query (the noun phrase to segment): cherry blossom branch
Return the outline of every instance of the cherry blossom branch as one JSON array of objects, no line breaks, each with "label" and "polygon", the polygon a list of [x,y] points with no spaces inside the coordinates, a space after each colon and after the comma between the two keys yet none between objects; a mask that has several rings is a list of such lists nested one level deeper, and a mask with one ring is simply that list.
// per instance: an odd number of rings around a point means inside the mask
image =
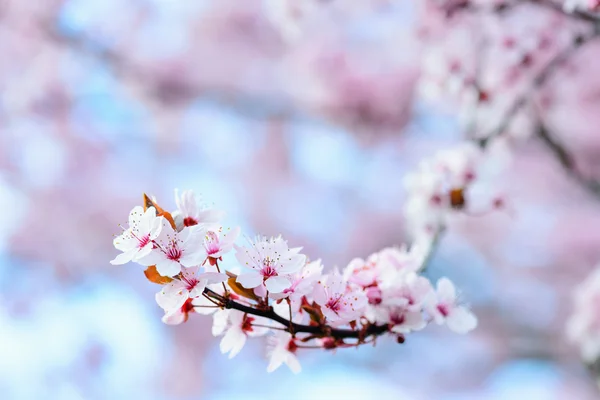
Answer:
[{"label": "cherry blossom branch", "polygon": [[439,245],[443,235],[446,230],[446,226],[440,225],[442,226],[438,227],[432,238],[431,242],[428,249],[427,253],[424,258],[420,268],[418,270],[419,273],[423,273],[427,268],[436,250]]},{"label": "cherry blossom branch", "polygon": [[550,0],[518,0],[510,2],[506,1],[491,5],[478,5],[466,0],[452,2],[445,10],[448,18],[459,12],[464,11],[476,13],[483,12],[490,12],[498,14],[502,14],[514,9],[516,7],[526,4],[533,4],[545,8],[550,9],[563,15],[570,18],[596,24],[600,23],[600,15],[595,13],[579,9],[569,10],[565,9],[563,4]]},{"label": "cherry blossom branch", "polygon": [[281,316],[274,312],[272,307],[260,309],[239,303],[230,298],[221,295],[205,287],[204,293],[209,297],[218,301],[224,308],[237,310],[249,314],[269,319],[282,324],[286,331],[292,334],[296,333],[307,333],[312,335],[316,338],[321,337],[329,337],[340,340],[348,338],[355,338],[362,344],[366,338],[373,336],[379,336],[389,331],[388,325],[375,325],[369,324],[360,330],[340,329],[331,327],[327,325],[304,325],[295,323]]},{"label": "cherry blossom branch", "polygon": [[554,10],[566,16],[594,23],[600,23],[600,15],[586,11],[582,10],[576,9],[569,11],[564,8],[563,4],[550,0],[527,0],[527,2],[541,6],[547,8]]},{"label": "cherry blossom branch", "polygon": [[561,65],[567,60],[579,49],[585,44],[589,42],[600,35],[597,29],[586,35],[579,35],[575,36],[570,46],[560,52],[552,59],[548,63],[534,78],[532,81],[531,89],[518,96],[506,113],[500,124],[492,131],[487,135],[477,140],[477,144],[484,149],[488,146],[491,141],[504,133],[518,114],[527,104],[532,97],[532,93],[538,90],[547,82],[549,78],[557,69]]},{"label": "cherry blossom branch", "polygon": [[549,131],[545,125],[539,124],[537,135],[559,162],[568,175],[595,196],[600,198],[600,182],[594,179],[586,177],[579,172],[573,157],[556,139],[552,137]]}]

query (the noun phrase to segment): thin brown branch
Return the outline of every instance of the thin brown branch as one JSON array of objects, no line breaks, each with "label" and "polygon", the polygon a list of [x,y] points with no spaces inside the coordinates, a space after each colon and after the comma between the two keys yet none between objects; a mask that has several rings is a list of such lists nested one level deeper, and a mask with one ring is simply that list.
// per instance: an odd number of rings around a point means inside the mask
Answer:
[{"label": "thin brown branch", "polygon": [[589,12],[584,10],[576,9],[569,11],[564,8],[563,4],[555,1],[549,0],[527,0],[527,2],[541,6],[555,11],[566,16],[589,22],[596,23],[600,23],[600,15],[596,13]]},{"label": "thin brown branch", "polygon": [[518,114],[528,103],[534,93],[545,85],[551,75],[579,49],[585,44],[590,42],[600,34],[595,30],[585,35],[578,35],[574,37],[572,42],[567,48],[560,52],[553,58],[547,64],[533,79],[530,90],[523,93],[517,97],[502,119],[500,124],[492,131],[484,137],[477,140],[477,144],[482,148],[486,148],[492,140],[501,135],[504,134],[514,119]]},{"label": "thin brown branch", "polygon": [[272,320],[281,324],[289,332],[313,334],[316,337],[329,337],[341,340],[348,338],[355,338],[363,341],[367,338],[373,336],[378,336],[388,332],[388,325],[368,325],[361,330],[341,329],[336,328],[326,325],[315,326],[298,324],[288,320],[275,313],[272,307],[261,309],[256,308],[238,303],[230,298],[223,296],[205,287],[204,294],[218,301],[225,309],[234,309],[249,314]]},{"label": "thin brown branch", "polygon": [[445,226],[440,226],[436,231],[431,241],[430,246],[418,271],[419,273],[423,273],[427,269],[436,250],[439,245],[443,235],[446,229]]},{"label": "thin brown branch", "polygon": [[579,172],[573,157],[566,148],[561,145],[558,140],[552,137],[548,129],[543,124],[539,124],[537,135],[555,157],[566,172],[567,174],[593,195],[600,198],[600,182],[594,179],[586,177]]},{"label": "thin brown branch", "polygon": [[461,12],[478,13],[494,13],[498,15],[502,15],[513,10],[521,5],[531,4],[548,9],[552,10],[567,17],[572,19],[596,24],[600,23],[600,14],[580,9],[568,10],[564,8],[563,2],[558,2],[551,0],[520,0],[506,1],[491,5],[483,5],[475,4],[471,1],[465,0],[457,0],[447,6],[444,11],[449,18]]}]

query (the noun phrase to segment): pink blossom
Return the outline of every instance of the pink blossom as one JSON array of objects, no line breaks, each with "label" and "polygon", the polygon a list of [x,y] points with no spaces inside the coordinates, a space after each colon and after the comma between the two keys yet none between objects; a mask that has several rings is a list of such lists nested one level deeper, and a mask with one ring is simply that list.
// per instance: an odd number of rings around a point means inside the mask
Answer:
[{"label": "pink blossom", "polygon": [[271,297],[275,299],[282,299],[288,297],[292,303],[296,304],[301,301],[302,297],[312,293],[315,285],[321,276],[323,268],[320,260],[316,260],[305,264],[299,272],[292,276],[292,282],[290,287],[285,289],[280,293],[271,294]]},{"label": "pink blossom", "polygon": [[112,260],[110,264],[119,265],[132,261],[138,261],[150,254],[153,248],[153,242],[159,235],[165,225],[163,217],[157,217],[155,207],[149,207],[145,212],[141,206],[137,206],[130,212],[129,219],[129,228],[113,240],[113,245],[119,250],[123,252]]},{"label": "pink blossom", "polygon": [[212,264],[221,259],[223,255],[231,251],[235,242],[240,234],[240,228],[238,227],[222,233],[222,230],[216,231],[207,231],[204,240],[204,247],[206,251],[207,257]]},{"label": "pink blossom", "polygon": [[206,253],[203,244],[205,233],[199,229],[191,228],[184,229],[182,232],[175,232],[169,225],[165,225],[160,236],[155,242],[155,248],[145,257],[139,261],[140,264],[148,266],[155,265],[158,272],[163,276],[175,276],[181,272],[182,267],[193,267],[202,264],[206,258]]},{"label": "pink blossom", "polygon": [[357,285],[364,288],[371,286],[377,285],[379,278],[378,258],[379,254],[376,253],[370,256],[366,261],[360,258],[356,258],[351,261],[344,270],[343,276],[348,283]]},{"label": "pink blossom", "polygon": [[301,371],[301,366],[295,354],[297,349],[298,348],[292,335],[283,331],[277,331],[275,334],[267,338],[267,354],[269,358],[269,363],[267,368],[267,372],[273,372],[285,363],[295,375]]},{"label": "pink blossom", "polygon": [[485,152],[472,143],[467,143],[438,153],[431,159],[422,161],[417,171],[407,175],[404,182],[409,195],[405,207],[405,215],[411,231],[415,234],[434,233],[447,224],[449,216],[458,212],[480,213],[491,211],[504,205],[502,197],[493,186],[494,179],[504,168],[509,160],[508,153],[505,145],[498,140],[492,147]]},{"label": "pink blossom", "polygon": [[197,298],[201,297],[204,290],[208,284],[220,283],[227,280],[227,275],[218,273],[208,272],[198,274],[198,267],[192,268],[183,268],[180,276],[176,278],[170,283],[165,285],[162,290],[157,293],[155,298],[157,303],[165,312],[163,322],[169,324],[178,324],[187,320],[187,314],[194,309],[193,306],[201,304],[192,302]]},{"label": "pink blossom", "polygon": [[317,284],[313,293],[314,301],[321,306],[321,310],[329,323],[338,325],[350,322],[359,317],[364,310],[368,302],[368,299],[362,290],[348,288],[347,283],[336,269],[333,273],[324,276]]},{"label": "pink blossom", "polygon": [[212,332],[214,336],[224,335],[220,343],[220,349],[223,354],[228,353],[230,359],[239,353],[245,344],[246,340],[248,336],[260,336],[264,335],[268,332],[268,328],[254,326],[253,323],[262,319],[236,310],[226,310],[217,311],[214,315],[213,322],[213,328]]},{"label": "pink blossom", "polygon": [[404,307],[394,307],[389,310],[389,323],[394,326],[391,327],[392,332],[404,334],[416,331],[422,330],[427,324],[421,311],[410,311]]},{"label": "pink blossom", "polygon": [[206,206],[201,204],[199,196],[196,196],[192,190],[184,190],[180,196],[177,188],[175,191],[175,198],[177,210],[172,214],[179,232],[185,227],[195,226],[199,225],[202,229],[217,231],[220,226],[220,220],[224,218],[225,214],[223,211],[211,209]]},{"label": "pink blossom", "polygon": [[252,289],[261,286],[271,293],[280,293],[291,286],[291,275],[301,269],[305,262],[305,256],[298,253],[300,249],[289,249],[287,242],[280,237],[270,239],[259,237],[247,247],[234,246],[236,250],[236,257],[239,263],[244,267],[253,269],[251,271],[240,274],[237,278],[237,282],[246,288]]},{"label": "pink blossom", "polygon": [[457,333],[465,334],[477,327],[477,318],[471,313],[469,309],[464,306],[457,304],[457,297],[454,285],[448,278],[441,278],[437,284],[437,291],[428,300],[427,309],[428,313],[432,316],[437,324],[441,324],[446,323],[449,329]]},{"label": "pink blossom", "polygon": [[[410,247],[404,245],[400,247],[391,247],[385,248],[378,253],[378,267],[381,274],[391,273],[395,274],[399,272],[417,272],[422,268],[432,242],[429,236],[422,235],[419,240],[415,241]],[[385,280],[384,276],[382,279]]]},{"label": "pink blossom", "polygon": [[400,306],[411,312],[422,310],[425,303],[432,294],[433,290],[431,283],[428,279],[413,272],[404,274],[400,273],[382,288],[383,296],[382,304],[389,305]]}]

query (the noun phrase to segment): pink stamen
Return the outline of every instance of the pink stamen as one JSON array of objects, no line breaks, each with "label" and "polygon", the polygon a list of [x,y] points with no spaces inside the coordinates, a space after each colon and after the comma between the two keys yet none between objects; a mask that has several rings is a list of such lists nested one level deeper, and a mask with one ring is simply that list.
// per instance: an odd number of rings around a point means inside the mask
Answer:
[{"label": "pink stamen", "polygon": [[209,231],[206,235],[205,242],[205,246],[207,253],[209,256],[217,253],[220,251],[220,246],[219,239],[216,233]]},{"label": "pink stamen", "polygon": [[144,236],[140,238],[139,238],[134,235],[133,235],[138,241],[138,248],[142,248],[152,241],[150,239],[150,235],[148,234]]},{"label": "pink stamen", "polygon": [[169,247],[169,248],[166,253],[167,258],[174,261],[179,261],[179,260],[183,254],[183,253],[174,242],[173,245]]},{"label": "pink stamen", "polygon": [[277,276],[278,274],[274,264],[275,264],[274,260],[273,260],[268,257],[263,261],[263,268],[261,269],[261,273],[265,279],[273,276]]},{"label": "pink stamen", "polygon": [[193,289],[199,283],[198,279],[197,279],[194,277],[189,278],[182,274],[182,281],[186,283],[186,289],[189,291]]},{"label": "pink stamen", "polygon": [[337,297],[333,298],[332,298],[327,302],[326,307],[337,313],[341,308],[340,302],[342,297],[342,296],[340,293]]}]

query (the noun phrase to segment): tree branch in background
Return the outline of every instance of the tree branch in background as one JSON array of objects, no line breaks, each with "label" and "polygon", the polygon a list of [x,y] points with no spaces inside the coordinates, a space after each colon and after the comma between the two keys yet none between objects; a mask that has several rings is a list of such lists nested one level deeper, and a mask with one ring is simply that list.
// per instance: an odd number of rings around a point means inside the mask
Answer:
[{"label": "tree branch in background", "polygon": [[537,130],[537,135],[559,162],[568,175],[572,178],[593,195],[600,198],[600,184],[597,180],[586,177],[579,171],[572,155],[555,139],[551,135],[545,125],[540,124]]},{"label": "tree branch in background", "polygon": [[569,17],[574,18],[593,23],[600,23],[600,15],[583,10],[575,9],[571,11],[565,9],[563,5],[564,1],[560,3],[550,0],[527,0],[529,3],[536,4],[540,6],[554,10]]},{"label": "tree branch in background", "polygon": [[422,264],[418,271],[420,273],[425,272],[429,265],[433,256],[440,244],[442,238],[446,230],[445,226],[441,225],[434,234],[427,252],[425,256]]},{"label": "tree branch in background", "polygon": [[585,44],[591,42],[591,40],[598,37],[598,33],[595,29],[593,32],[586,35],[578,35],[574,37],[572,43],[567,48],[560,52],[534,77],[530,90],[517,97],[506,113],[500,124],[492,131],[483,137],[477,140],[477,144],[482,148],[486,148],[492,140],[505,133],[505,132],[518,114],[528,103],[537,90],[544,86],[551,75],[579,49]]}]

